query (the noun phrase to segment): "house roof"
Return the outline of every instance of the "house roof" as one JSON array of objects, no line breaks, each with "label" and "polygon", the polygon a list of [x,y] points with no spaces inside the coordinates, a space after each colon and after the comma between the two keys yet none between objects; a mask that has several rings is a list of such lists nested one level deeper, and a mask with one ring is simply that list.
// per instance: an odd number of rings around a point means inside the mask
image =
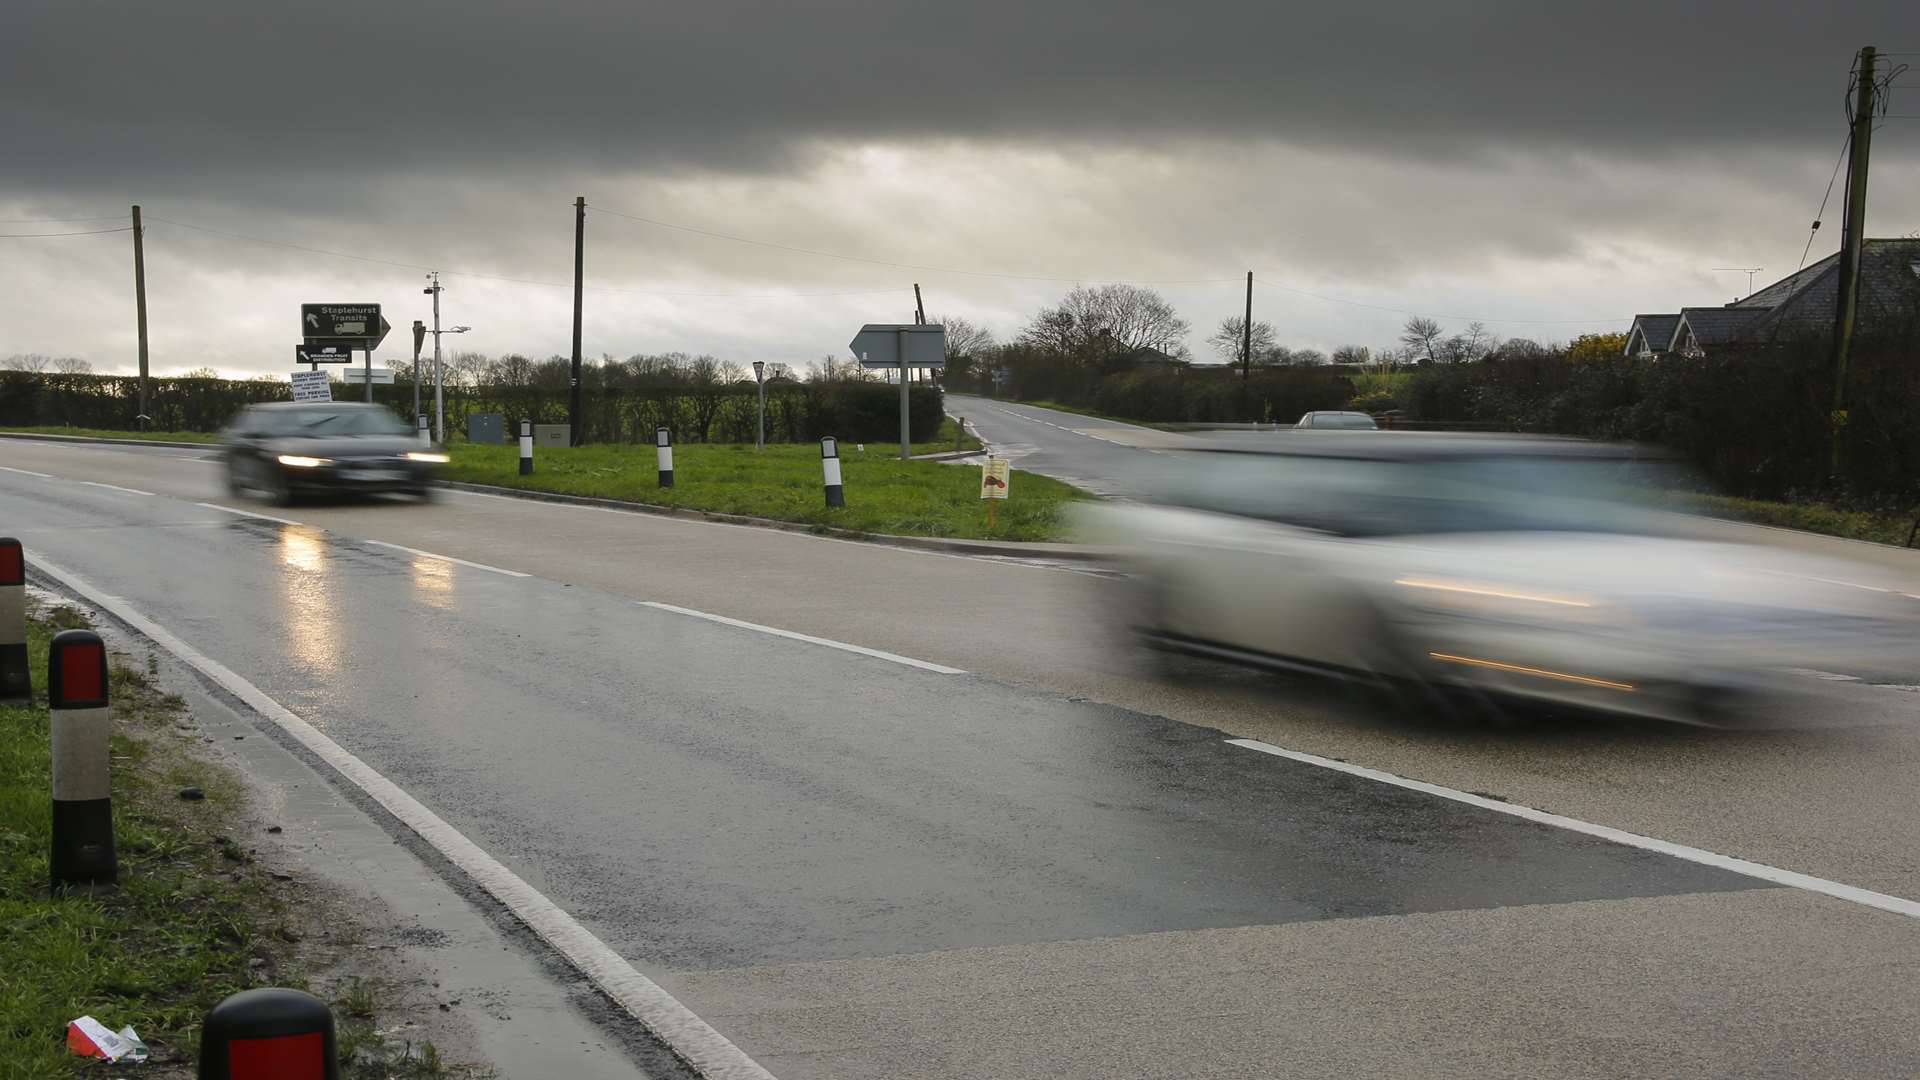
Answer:
[{"label": "house roof", "polygon": [[[1709,347],[1743,341],[1760,342],[1798,334],[1830,332],[1837,304],[1839,256],[1836,252],[1733,303],[1717,307],[1683,308],[1678,316],[1655,314],[1635,316],[1634,329],[1642,332],[1650,344],[1661,342],[1661,330],[1667,330],[1665,348],[1672,348],[1681,339],[1682,322],[1700,345]],[[1863,242],[1860,274],[1859,317],[1863,326],[1920,316],[1920,238],[1869,238]]]},{"label": "house roof", "polygon": [[1716,307],[1711,308],[1683,308],[1676,320],[1674,334],[1670,340],[1669,349],[1680,340],[1682,325],[1691,332],[1695,341],[1702,346],[1721,345],[1740,339],[1743,332],[1772,309]]},{"label": "house roof", "polygon": [[1680,317],[1678,313],[1640,314],[1635,316],[1627,346],[1630,355],[1633,350],[1635,334],[1639,334],[1653,351],[1666,351],[1671,342]]}]

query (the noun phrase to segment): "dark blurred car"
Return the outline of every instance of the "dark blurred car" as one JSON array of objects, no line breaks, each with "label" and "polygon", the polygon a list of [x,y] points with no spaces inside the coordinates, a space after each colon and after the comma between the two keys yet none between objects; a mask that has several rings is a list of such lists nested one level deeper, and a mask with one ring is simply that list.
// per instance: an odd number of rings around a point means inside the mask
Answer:
[{"label": "dark blurred car", "polygon": [[1363,412],[1345,411],[1312,411],[1304,414],[1294,426],[1301,429],[1342,430],[1378,430],[1378,425],[1371,415]]},{"label": "dark blurred car", "polygon": [[283,403],[252,405],[243,410],[221,434],[229,488],[236,495],[252,491],[282,505],[302,494],[322,492],[382,493],[399,492],[430,499],[435,469],[449,459],[445,454],[419,444],[417,434],[388,409],[371,403]]}]

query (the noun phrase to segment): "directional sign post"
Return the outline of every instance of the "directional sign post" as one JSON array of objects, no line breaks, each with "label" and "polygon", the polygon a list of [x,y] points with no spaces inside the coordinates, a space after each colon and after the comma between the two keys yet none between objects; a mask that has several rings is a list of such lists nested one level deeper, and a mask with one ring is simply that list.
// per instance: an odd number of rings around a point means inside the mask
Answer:
[{"label": "directional sign post", "polygon": [[395,371],[390,368],[367,368],[359,371],[350,367],[342,370],[341,375],[344,382],[366,382],[370,375],[372,383],[384,385],[395,384],[397,380]]},{"label": "directional sign post", "polygon": [[302,305],[301,316],[303,336],[309,346],[331,346],[365,350],[366,355],[365,400],[372,402],[371,356],[391,328],[382,315],[380,305],[368,303],[310,303]]},{"label": "directional sign post", "polygon": [[901,457],[903,461],[910,457],[910,432],[908,371],[912,368],[939,368],[945,365],[944,349],[945,337],[944,326],[919,324],[866,324],[849,344],[850,349],[865,368],[896,367],[900,374],[900,403]]}]

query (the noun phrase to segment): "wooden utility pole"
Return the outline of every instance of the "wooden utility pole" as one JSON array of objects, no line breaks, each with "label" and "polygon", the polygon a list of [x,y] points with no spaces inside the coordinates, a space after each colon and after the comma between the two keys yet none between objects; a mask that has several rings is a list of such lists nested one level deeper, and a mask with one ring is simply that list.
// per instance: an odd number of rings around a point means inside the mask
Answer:
[{"label": "wooden utility pole", "polygon": [[1848,182],[1845,194],[1842,245],[1839,255],[1837,296],[1832,351],[1833,396],[1831,413],[1830,474],[1837,476],[1841,468],[1842,433],[1847,422],[1846,389],[1847,372],[1858,307],[1859,276],[1862,258],[1870,146],[1875,108],[1875,83],[1876,49],[1867,45],[1858,53],[1856,94],[1848,156]]},{"label": "wooden utility pole", "polygon": [[916,324],[921,325],[926,324],[926,320],[924,306],[922,301],[920,285],[916,282],[913,287],[914,289],[916,304]]},{"label": "wooden utility pole", "polygon": [[583,261],[585,206],[584,195],[576,198],[575,267],[572,319],[572,340],[569,417],[570,445],[577,446],[584,444],[581,376],[582,354]]},{"label": "wooden utility pole", "polygon": [[1251,352],[1251,311],[1253,280],[1253,272],[1248,270],[1246,278],[1246,289],[1243,325],[1242,357],[1243,365],[1243,383],[1250,379]]},{"label": "wooden utility pole", "polygon": [[140,205],[133,205],[131,210],[136,298],[137,341],[139,382],[138,389],[138,422],[143,430],[150,426],[149,348],[144,273],[143,230]]}]

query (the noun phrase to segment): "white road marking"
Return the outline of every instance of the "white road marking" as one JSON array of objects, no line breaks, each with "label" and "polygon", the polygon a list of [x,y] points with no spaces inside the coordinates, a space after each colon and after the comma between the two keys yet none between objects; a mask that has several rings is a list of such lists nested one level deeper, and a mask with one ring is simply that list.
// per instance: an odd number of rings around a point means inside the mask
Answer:
[{"label": "white road marking", "polygon": [[720,624],[814,644],[876,658],[942,674],[967,674],[964,670],[945,666],[884,651],[749,622],[659,602],[639,601],[642,606],[698,618]]},{"label": "white road marking", "polygon": [[0,471],[5,471],[18,474],[31,476],[50,480],[55,478],[52,474],[48,474],[34,471],[10,467],[0,466]]},{"label": "white road marking", "polygon": [[1804,890],[1914,918],[1920,918],[1919,902],[1621,830],[1400,776],[1392,773],[1246,739],[1227,739],[1232,745],[1386,784],[1428,794],[1518,818],[1729,871],[1779,885]]},{"label": "white road marking", "polygon": [[646,977],[563,910],[409,794],[241,676],[203,654],[135,610],[125,600],[105,594],[79,577],[32,553],[29,563],[175,655],[270,720],[380,805],[471,878],[592,981],[600,989],[708,1080],[774,1080],[771,1074],[656,983]]},{"label": "white road marking", "polygon": [[291,520],[251,511],[210,503],[200,502],[195,505],[205,508],[246,517],[278,523],[286,525],[306,527],[306,523]]},{"label": "white road marking", "polygon": [[153,497],[155,493],[100,482],[88,481],[81,481],[80,483],[87,486],[93,486],[135,495]]},{"label": "white road marking", "polygon": [[1794,668],[1783,669],[1786,673],[1828,681],[1845,682],[1858,682],[1863,681],[1858,676],[1829,672],[1816,669]]},{"label": "white road marking", "polygon": [[528,578],[530,574],[505,569],[384,541],[368,539],[362,542],[369,544],[406,552],[418,556],[452,563],[515,578]]}]

